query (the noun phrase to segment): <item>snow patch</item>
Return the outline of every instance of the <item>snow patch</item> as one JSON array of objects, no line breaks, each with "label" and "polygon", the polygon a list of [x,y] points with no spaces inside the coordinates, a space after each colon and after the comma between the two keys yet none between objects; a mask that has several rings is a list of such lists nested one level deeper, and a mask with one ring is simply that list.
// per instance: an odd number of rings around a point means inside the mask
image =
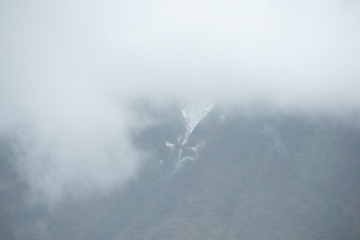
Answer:
[{"label": "snow patch", "polygon": [[195,154],[195,156],[199,156],[198,155],[199,148],[203,147],[205,143],[205,141],[202,141],[202,142],[198,144],[193,147],[186,146],[188,147],[186,148],[192,150]]},{"label": "snow patch", "polygon": [[191,156],[187,156],[183,157],[181,160],[180,159],[177,163],[173,171],[174,172],[178,171],[186,162],[190,160],[193,161],[195,160],[195,158]]},{"label": "snow patch", "polygon": [[179,150],[178,157],[172,172],[173,173],[177,171],[189,160],[194,161],[197,156],[198,156],[198,152],[202,147],[205,143],[205,140],[192,147],[188,146],[185,148],[191,150],[195,153],[189,155],[195,155],[193,156],[189,156],[187,155],[183,157],[182,154],[186,152],[184,146],[188,140],[189,136],[190,136],[194,129],[203,118],[212,110],[214,106],[214,102],[206,101],[208,102],[203,102],[195,104],[188,105],[182,109],[182,115],[186,122],[186,130],[184,134],[180,135],[177,139],[177,143],[175,142],[174,144],[168,141],[165,142],[165,145],[173,150],[174,150],[176,146],[176,150]]},{"label": "snow patch", "polygon": [[167,147],[171,148],[173,150],[175,145],[167,141],[165,142],[167,143],[165,143]]},{"label": "snow patch", "polygon": [[179,153],[178,159],[180,159],[182,152],[182,148],[181,150],[180,148]]},{"label": "snow patch", "polygon": [[214,106],[214,102],[201,102],[203,103],[194,104],[187,106],[186,107],[182,109],[182,114],[187,124],[186,132],[182,144],[183,145],[186,143],[190,135],[198,123],[212,110]]},{"label": "snow patch", "polygon": [[187,149],[190,149],[194,151],[195,152],[197,152],[197,150],[199,146],[199,144],[198,144],[193,147],[187,147]]}]

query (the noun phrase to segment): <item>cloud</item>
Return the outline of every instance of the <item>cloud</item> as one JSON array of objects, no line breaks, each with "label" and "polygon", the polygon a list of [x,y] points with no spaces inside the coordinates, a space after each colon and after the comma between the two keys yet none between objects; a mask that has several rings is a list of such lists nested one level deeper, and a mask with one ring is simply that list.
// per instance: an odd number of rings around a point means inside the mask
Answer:
[{"label": "cloud", "polygon": [[144,1],[135,1],[128,3],[107,0],[101,2],[66,1],[56,4],[39,1],[31,1],[19,6],[14,6],[5,15],[3,23],[12,23],[2,27],[5,34],[3,46],[7,47],[10,75],[17,79],[26,79],[29,84],[40,79],[47,82],[53,81],[63,84],[64,78],[67,83],[85,81],[110,94],[125,96],[143,96],[174,95],[178,97],[201,98],[205,95],[214,98],[242,101],[262,97],[266,97],[283,104],[316,105],[324,107],[333,99],[340,100],[352,105],[358,105],[359,100],[355,91],[358,86],[360,49],[359,45],[360,33],[358,29],[360,7],[358,3],[347,1],[301,1],[294,4],[279,0],[275,1],[258,0],[254,1],[155,1],[151,3]]},{"label": "cloud", "polygon": [[128,127],[131,121],[127,104],[129,100],[141,97],[163,101],[171,97],[189,99],[210,99],[243,103],[259,99],[273,102],[282,107],[296,107],[309,111],[325,111],[339,113],[360,107],[360,67],[360,4],[355,1],[324,0],[291,2],[282,0],[202,1],[112,1],[63,1],[56,3],[38,0],[25,1],[1,1],[0,6],[0,115],[0,125],[2,129],[15,124],[28,125],[20,140],[22,151],[19,157],[23,174],[35,191],[42,191],[46,198],[54,201],[68,191],[70,195],[79,192],[85,195],[95,189],[110,189],[132,176],[138,163],[138,153],[131,145],[128,134]]},{"label": "cloud", "polygon": [[90,90],[78,89],[73,85],[73,90],[52,89],[48,86],[43,96],[40,91],[36,96],[31,97],[26,105],[27,112],[25,122],[14,131],[15,138],[13,148],[17,159],[16,163],[21,175],[29,185],[31,193],[30,198],[31,202],[41,202],[51,207],[65,199],[80,199],[96,193],[99,195],[106,194],[118,188],[136,172],[139,158],[139,153],[131,146],[129,132],[126,128],[129,124],[122,105],[101,98]]}]

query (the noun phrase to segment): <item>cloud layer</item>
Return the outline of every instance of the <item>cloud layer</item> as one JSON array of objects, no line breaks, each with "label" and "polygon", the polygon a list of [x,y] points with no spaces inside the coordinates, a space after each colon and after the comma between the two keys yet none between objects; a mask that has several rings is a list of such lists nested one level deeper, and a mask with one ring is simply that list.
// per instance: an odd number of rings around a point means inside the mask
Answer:
[{"label": "cloud layer", "polygon": [[70,195],[83,188],[85,194],[96,189],[110,189],[129,178],[136,170],[138,159],[136,151],[131,147],[127,130],[131,120],[126,106],[130,99],[142,97],[163,101],[170,97],[189,99],[209,99],[242,103],[259,99],[273,102],[283,107],[297,107],[311,111],[325,111],[340,113],[360,107],[360,27],[360,4],[355,1],[324,0],[291,2],[282,0],[200,1],[68,1],[54,2],[33,1],[1,1],[0,6],[0,115],[0,127],[4,129],[11,125],[19,124],[28,126],[20,139],[22,151],[19,158],[22,173],[35,191],[40,191],[50,200],[60,199],[64,192],[68,191]]}]

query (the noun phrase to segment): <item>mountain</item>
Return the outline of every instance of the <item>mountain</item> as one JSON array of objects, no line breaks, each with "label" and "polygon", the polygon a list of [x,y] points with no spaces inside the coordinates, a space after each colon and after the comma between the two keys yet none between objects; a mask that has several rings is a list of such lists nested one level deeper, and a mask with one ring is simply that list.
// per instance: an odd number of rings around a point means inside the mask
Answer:
[{"label": "mountain", "polygon": [[133,133],[133,144],[147,155],[136,177],[108,196],[79,201],[68,201],[51,212],[39,206],[30,208],[22,205],[26,184],[19,180],[11,164],[11,155],[8,137],[1,142],[0,239],[142,239],[146,240],[177,239],[231,239],[360,239],[360,132],[358,126],[334,118],[266,110],[260,108],[250,109],[218,105],[211,102],[202,103],[183,105],[176,103],[170,104],[165,108],[154,108],[149,104],[143,103],[132,106],[135,113],[157,121],[143,129]]}]

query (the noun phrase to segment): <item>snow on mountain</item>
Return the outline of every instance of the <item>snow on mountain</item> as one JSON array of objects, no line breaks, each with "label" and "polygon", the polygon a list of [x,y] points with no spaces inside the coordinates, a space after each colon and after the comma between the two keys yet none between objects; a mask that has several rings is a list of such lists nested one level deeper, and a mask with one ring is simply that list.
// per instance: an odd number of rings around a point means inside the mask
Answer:
[{"label": "snow on mountain", "polygon": [[167,147],[171,148],[173,150],[175,145],[167,141],[165,142],[167,143],[165,143]]},{"label": "snow on mountain", "polygon": [[[165,142],[165,145],[169,148],[173,150],[179,151],[178,157],[176,162],[174,168],[173,172],[175,172],[185,164],[189,160],[194,161],[196,156],[198,155],[198,149],[206,143],[204,142],[199,143],[192,147],[188,146],[184,148],[190,136],[194,129],[199,123],[214,107],[214,103],[210,101],[205,101],[199,103],[188,105],[181,109],[182,115],[186,123],[186,129],[184,134],[179,136],[176,143],[172,143],[168,141]],[[192,154],[187,151],[185,151],[186,149],[194,151]],[[183,157],[183,152],[185,153]],[[193,154],[194,156],[189,156]]]},{"label": "snow on mountain", "polygon": [[194,104],[186,106],[182,110],[182,114],[187,124],[186,132],[182,144],[183,145],[186,143],[190,135],[198,123],[212,110],[214,106],[214,102],[203,102],[201,103]]},{"label": "snow on mountain", "polygon": [[196,157],[198,155],[199,147],[203,147],[205,143],[205,141],[202,141],[202,142],[195,145],[196,146],[190,147],[189,146],[186,148],[192,150],[195,154]]},{"label": "snow on mountain", "polygon": [[182,158],[177,162],[173,171],[173,173],[179,170],[185,163],[186,162],[189,160],[194,161],[195,159],[194,157],[190,156],[186,156]]}]

